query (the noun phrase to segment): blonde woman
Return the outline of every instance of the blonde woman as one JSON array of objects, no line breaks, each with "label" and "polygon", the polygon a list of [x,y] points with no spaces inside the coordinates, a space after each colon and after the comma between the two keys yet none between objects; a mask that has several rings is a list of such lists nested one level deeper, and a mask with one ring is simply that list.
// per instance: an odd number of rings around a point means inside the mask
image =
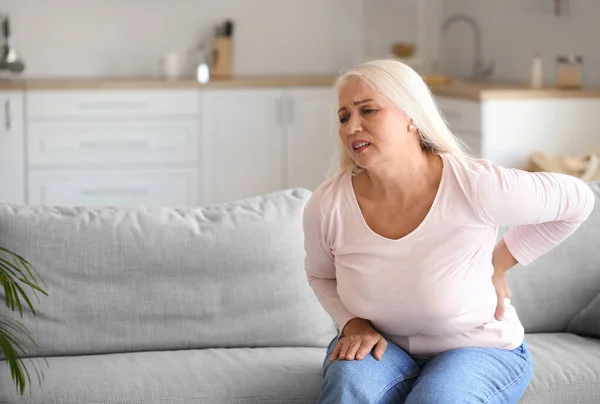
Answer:
[{"label": "blonde woman", "polygon": [[[338,100],[340,171],[317,188],[305,208],[304,222],[307,276],[316,295],[341,332],[331,342],[323,368],[324,377],[319,403],[518,403],[532,376],[533,366],[519,318],[511,303],[505,273],[518,262],[525,266],[570,236],[588,216],[593,208],[593,193],[583,181],[562,174],[534,173],[505,168],[467,156],[441,116],[428,88],[417,73],[397,60],[380,60],[360,64],[341,76],[337,82]],[[512,226],[500,242],[496,243],[498,227]]]}]

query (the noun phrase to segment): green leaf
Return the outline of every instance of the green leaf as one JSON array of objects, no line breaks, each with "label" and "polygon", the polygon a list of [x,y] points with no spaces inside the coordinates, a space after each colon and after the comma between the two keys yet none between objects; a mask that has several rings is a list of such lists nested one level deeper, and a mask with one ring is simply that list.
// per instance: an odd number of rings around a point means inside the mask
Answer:
[{"label": "green leaf", "polygon": [[48,296],[48,293],[39,286],[37,284],[33,283],[30,281],[23,278],[18,279],[18,280],[36,290],[47,296]]},{"label": "green leaf", "polygon": [[14,302],[12,294],[12,289],[11,285],[10,280],[6,279],[7,278],[2,278],[0,281],[1,282],[4,289],[6,301],[7,305],[10,310],[14,310]]},{"label": "green leaf", "polygon": [[23,394],[25,385],[24,384],[24,377],[22,369],[22,363],[18,360],[17,353],[13,346],[15,343],[14,339],[12,339],[4,333],[0,331],[0,348],[3,352],[7,363],[9,367],[11,372],[11,376],[12,380],[16,382],[16,386],[18,391]]},{"label": "green leaf", "polygon": [[1,246],[0,247],[0,252],[2,252],[15,257],[19,259],[19,260],[23,262],[27,262],[27,260],[18,254],[5,248]]},{"label": "green leaf", "polygon": [[[12,378],[16,383],[17,389],[22,395],[26,384],[25,379],[31,384],[31,379],[29,371],[26,366],[23,365],[23,360],[19,357],[18,352],[19,351],[26,356],[26,352],[22,345],[18,342],[16,337],[9,332],[0,327],[0,348],[3,352],[6,359],[6,362],[10,369]],[[37,368],[36,364],[31,358],[27,358],[33,365],[39,380],[40,386],[43,375]],[[25,334],[35,343],[27,331]],[[43,356],[45,362],[48,366],[48,360]]]},{"label": "green leaf", "polygon": [[0,256],[0,269],[9,273],[11,274],[6,274],[6,276],[17,278],[19,273],[20,275],[25,276],[19,267],[14,265],[14,264]]},{"label": "green leaf", "polygon": [[24,325],[5,316],[0,316],[4,320],[0,319],[0,332],[1,332],[7,329],[11,329],[17,332],[26,335],[35,345],[35,342],[32,337],[30,333]]},{"label": "green leaf", "polygon": [[31,310],[34,315],[36,314],[35,310],[30,300],[25,292],[17,283],[13,284],[13,288],[14,292],[17,297],[17,302],[21,316],[22,316],[22,309],[20,300],[18,296],[18,294],[20,294],[27,304]]},{"label": "green leaf", "polygon": [[22,305],[20,299],[18,295],[17,287],[19,286],[14,283],[11,284],[13,285],[11,285],[14,298],[17,307],[20,315],[22,318],[23,314]]},{"label": "green leaf", "polygon": [[[6,303],[9,309],[13,310],[18,309],[20,315],[23,316],[23,307],[21,297],[35,316],[36,313],[33,304],[21,284],[31,288],[39,302],[38,292],[48,295],[38,284],[36,277],[43,281],[30,266],[29,262],[19,255],[0,246],[0,283],[4,289]],[[9,366],[12,378],[18,391],[23,395],[27,383],[31,384],[30,372],[24,364],[22,357],[26,358],[33,364],[41,384],[41,377],[36,365],[31,358],[27,358],[27,353],[16,336],[24,336],[34,344],[36,348],[39,348],[31,334],[24,325],[6,316],[0,315],[0,348],[4,355],[6,364]],[[46,358],[42,356],[48,365]]]}]

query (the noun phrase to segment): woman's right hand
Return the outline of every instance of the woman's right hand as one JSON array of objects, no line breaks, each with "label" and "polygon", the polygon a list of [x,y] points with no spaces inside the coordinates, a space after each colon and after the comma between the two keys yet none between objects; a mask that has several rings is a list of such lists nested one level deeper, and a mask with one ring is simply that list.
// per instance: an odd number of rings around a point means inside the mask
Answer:
[{"label": "woman's right hand", "polygon": [[334,362],[336,359],[353,360],[362,360],[372,351],[375,359],[380,361],[386,349],[388,344],[385,338],[376,331],[372,326],[369,320],[358,318],[353,318],[345,325],[341,333],[336,346],[329,360]]}]

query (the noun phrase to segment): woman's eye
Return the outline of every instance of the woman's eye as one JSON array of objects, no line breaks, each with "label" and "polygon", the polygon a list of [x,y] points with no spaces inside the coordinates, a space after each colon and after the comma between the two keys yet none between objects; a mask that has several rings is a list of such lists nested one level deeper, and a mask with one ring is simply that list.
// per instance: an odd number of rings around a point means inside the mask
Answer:
[{"label": "woman's eye", "polygon": [[365,109],[364,108],[363,113],[368,114],[376,111],[374,110],[376,109]]},{"label": "woman's eye", "polygon": [[339,117],[340,123],[344,123],[348,121],[348,119],[349,119],[347,115],[343,115],[345,116],[341,116],[340,119]]}]

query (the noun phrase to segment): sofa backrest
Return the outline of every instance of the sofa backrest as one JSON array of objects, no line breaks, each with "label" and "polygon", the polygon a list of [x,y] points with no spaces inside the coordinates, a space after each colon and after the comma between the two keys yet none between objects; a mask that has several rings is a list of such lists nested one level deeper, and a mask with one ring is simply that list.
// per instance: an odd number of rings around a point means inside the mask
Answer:
[{"label": "sofa backrest", "polygon": [[600,181],[588,183],[596,196],[594,209],[589,218],[565,241],[526,267],[518,265],[509,270],[507,278],[513,297],[512,301],[527,332],[565,332],[570,321],[600,293]]},{"label": "sofa backrest", "polygon": [[34,318],[27,310],[23,320],[40,349],[25,343],[29,356],[43,354],[47,356],[89,354],[136,351],[227,347],[304,346],[326,347],[335,333],[333,322],[319,304],[307,281],[304,268],[302,212],[311,192],[301,189],[292,189],[258,197],[208,207],[192,208],[113,208],[0,205],[0,245],[16,252],[26,258],[43,279],[48,296],[31,299],[38,313]]}]

